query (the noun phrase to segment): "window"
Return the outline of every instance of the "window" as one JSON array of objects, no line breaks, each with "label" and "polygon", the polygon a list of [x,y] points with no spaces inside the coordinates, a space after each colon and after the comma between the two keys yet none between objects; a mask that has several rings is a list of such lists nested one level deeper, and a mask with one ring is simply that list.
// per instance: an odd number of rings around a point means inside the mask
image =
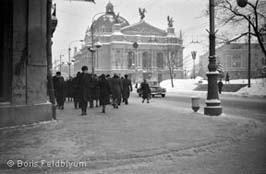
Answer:
[{"label": "window", "polygon": [[157,53],[156,62],[157,67],[160,68],[164,68],[164,62],[163,57],[163,53]]},{"label": "window", "polygon": [[130,51],[131,52],[128,52],[127,60],[128,64],[128,67],[129,69],[134,68],[136,67],[135,56],[134,52]]},{"label": "window", "polygon": [[241,45],[237,44],[233,44],[231,47],[231,49],[241,49]]},{"label": "window", "polygon": [[241,56],[238,54],[233,54],[232,59],[232,67],[236,68],[240,68],[241,66]]},{"label": "window", "polygon": [[151,68],[151,58],[150,54],[147,53],[149,52],[144,52],[142,56],[142,64],[143,68],[144,68],[146,69]]}]

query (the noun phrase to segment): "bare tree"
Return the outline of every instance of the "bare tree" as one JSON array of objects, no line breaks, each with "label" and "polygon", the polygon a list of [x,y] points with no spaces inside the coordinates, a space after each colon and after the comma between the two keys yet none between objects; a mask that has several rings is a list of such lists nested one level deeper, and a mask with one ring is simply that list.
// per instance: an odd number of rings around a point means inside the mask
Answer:
[{"label": "bare tree", "polygon": [[[216,0],[216,18],[221,25],[232,25],[235,27],[239,26],[243,28],[243,25],[247,23],[251,25],[252,29],[251,34],[252,35],[256,38],[266,58],[266,49],[264,44],[263,43],[263,38],[261,37],[263,33],[266,34],[266,0],[249,0],[246,7],[242,8],[237,5],[237,1],[235,0]],[[241,34],[237,37],[232,40],[227,40],[228,42],[233,41],[249,33],[247,32]]]},{"label": "bare tree", "polygon": [[168,66],[171,81],[172,89],[174,86],[173,80],[174,76],[173,78],[174,71],[178,66],[179,68],[180,62],[178,60],[177,55],[177,51],[168,51],[167,62],[167,68]]}]

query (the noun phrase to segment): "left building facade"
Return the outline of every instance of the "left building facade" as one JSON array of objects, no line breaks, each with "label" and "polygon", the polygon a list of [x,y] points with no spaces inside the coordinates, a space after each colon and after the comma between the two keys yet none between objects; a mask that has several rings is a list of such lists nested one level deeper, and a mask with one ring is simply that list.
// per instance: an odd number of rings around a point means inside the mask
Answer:
[{"label": "left building facade", "polygon": [[0,21],[1,25],[0,32],[0,41],[1,53],[0,60],[0,127],[4,127],[22,124],[26,124],[40,121],[51,120],[53,117],[53,109],[52,105],[49,101],[48,92],[48,80],[49,70],[51,66],[51,40],[52,34],[55,29],[57,22],[55,15],[55,6],[52,5],[52,0],[2,0],[0,8]]}]

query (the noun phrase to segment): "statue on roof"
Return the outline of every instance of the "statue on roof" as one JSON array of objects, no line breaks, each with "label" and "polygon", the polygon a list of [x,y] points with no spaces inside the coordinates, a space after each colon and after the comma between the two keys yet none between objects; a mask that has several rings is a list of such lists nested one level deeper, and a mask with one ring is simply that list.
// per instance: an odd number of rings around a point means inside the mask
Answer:
[{"label": "statue on roof", "polygon": [[141,9],[143,8],[139,8],[139,12],[141,20],[143,20],[145,17],[146,9],[145,8]]},{"label": "statue on roof", "polygon": [[109,2],[106,6],[106,13],[114,13],[114,8],[113,4],[109,1]]},{"label": "statue on roof", "polygon": [[119,13],[115,14],[114,12],[114,17],[115,23],[119,23]]},{"label": "statue on roof", "polygon": [[168,16],[167,15],[168,25],[169,28],[173,27],[173,23],[174,21],[172,17]]}]

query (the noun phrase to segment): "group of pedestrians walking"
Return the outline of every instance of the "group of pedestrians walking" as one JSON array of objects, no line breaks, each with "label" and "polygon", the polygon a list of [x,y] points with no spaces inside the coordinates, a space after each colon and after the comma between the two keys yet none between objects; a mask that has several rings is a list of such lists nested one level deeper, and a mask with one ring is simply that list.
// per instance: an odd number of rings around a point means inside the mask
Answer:
[{"label": "group of pedestrians walking", "polygon": [[106,105],[112,104],[114,108],[118,109],[119,105],[123,102],[127,105],[128,103],[128,99],[132,90],[132,86],[131,81],[128,77],[128,75],[123,76],[125,77],[120,77],[116,74],[112,77],[108,75],[103,74],[98,77],[97,75],[88,73],[88,66],[84,66],[81,68],[82,72],[78,72],[76,76],[68,83],[64,82],[64,78],[62,77],[60,72],[57,72],[53,78],[55,95],[57,101],[57,105],[58,109],[64,109],[64,105],[65,97],[67,96],[65,91],[67,91],[72,95],[67,97],[73,98],[74,104],[75,109],[81,108],[81,115],[87,115],[88,103],[90,108],[94,108],[94,102],[96,107],[102,106],[102,112],[105,113],[106,111]]}]

